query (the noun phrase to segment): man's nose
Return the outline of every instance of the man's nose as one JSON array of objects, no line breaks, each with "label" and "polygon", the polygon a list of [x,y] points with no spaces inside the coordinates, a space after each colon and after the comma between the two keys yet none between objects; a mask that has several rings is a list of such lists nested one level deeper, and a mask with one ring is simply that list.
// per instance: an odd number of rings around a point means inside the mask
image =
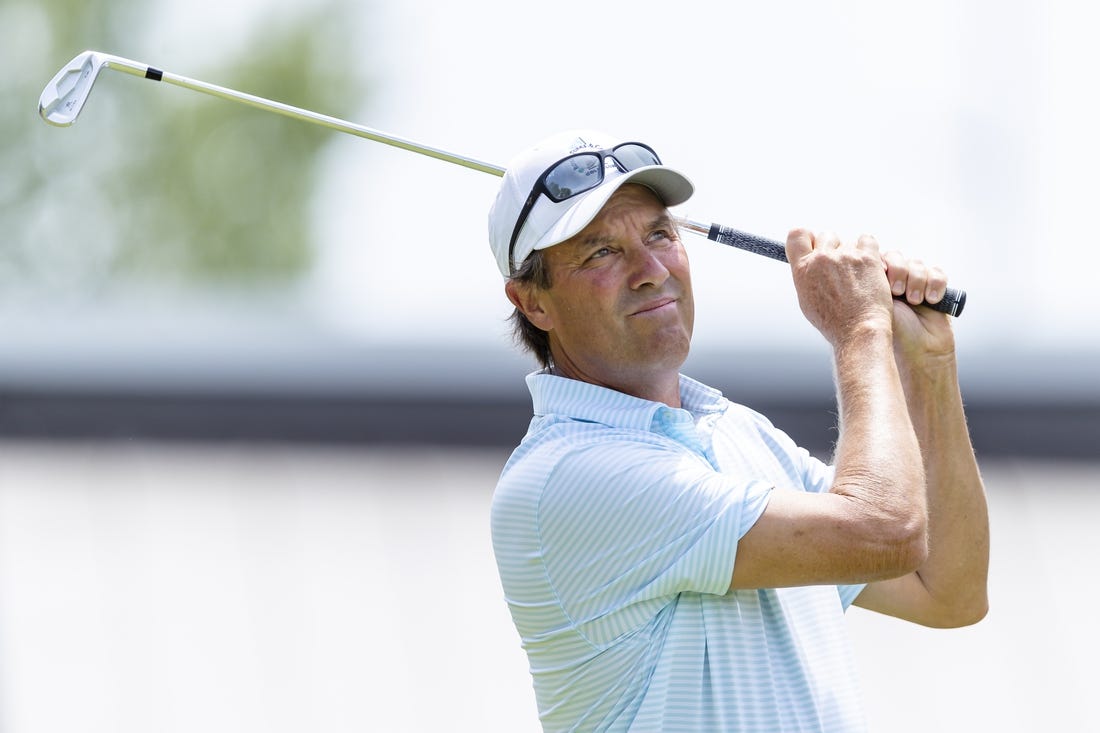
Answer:
[{"label": "man's nose", "polygon": [[630,274],[630,288],[635,289],[648,285],[660,286],[669,278],[670,272],[656,252],[643,244],[639,244],[631,249],[629,254]]}]

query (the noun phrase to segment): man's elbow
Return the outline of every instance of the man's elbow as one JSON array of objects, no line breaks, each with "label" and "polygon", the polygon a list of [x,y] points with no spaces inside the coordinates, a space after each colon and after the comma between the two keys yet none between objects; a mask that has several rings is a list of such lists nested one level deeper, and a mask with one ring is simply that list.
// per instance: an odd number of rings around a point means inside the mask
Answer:
[{"label": "man's elbow", "polygon": [[981,605],[976,604],[965,611],[958,614],[954,620],[953,624],[950,628],[959,628],[974,625],[980,622],[987,616],[989,609],[988,600],[981,602]]},{"label": "man's elbow", "polygon": [[987,616],[989,609],[988,597],[983,592],[980,598],[975,598],[964,601],[958,601],[952,604],[944,606],[934,618],[924,624],[929,627],[946,629],[961,628],[977,624]]},{"label": "man's elbow", "polygon": [[880,551],[883,577],[900,577],[915,572],[925,564],[929,556],[927,521],[922,515],[915,515],[905,520],[891,522],[882,532],[883,545]]},{"label": "man's elbow", "polygon": [[855,492],[835,485],[832,491],[844,497],[849,503],[847,516],[851,521],[847,525],[858,552],[863,557],[872,576],[869,580],[882,580],[904,576],[919,570],[929,559],[929,519],[924,502],[915,501],[891,503],[871,502]]}]

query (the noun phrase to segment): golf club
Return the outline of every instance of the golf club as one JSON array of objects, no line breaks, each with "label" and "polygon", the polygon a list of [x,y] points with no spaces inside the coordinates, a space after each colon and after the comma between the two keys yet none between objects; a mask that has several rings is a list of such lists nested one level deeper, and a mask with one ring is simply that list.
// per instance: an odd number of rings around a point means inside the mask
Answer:
[{"label": "golf club", "polygon": [[[497,176],[504,176],[504,167],[438,149],[347,121],[168,72],[139,62],[100,52],[89,50],[79,54],[56,74],[42,91],[39,103],[39,114],[49,124],[66,127],[74,123],[86,103],[92,88],[101,71],[106,68],[155,81],[164,82],[220,98],[239,102],[250,106],[431,157]],[[705,224],[681,218],[679,223],[687,230],[716,242],[786,262],[785,247],[781,242],[760,237],[717,224]],[[926,306],[953,316],[961,315],[966,299],[965,291],[948,287],[942,300]]]}]

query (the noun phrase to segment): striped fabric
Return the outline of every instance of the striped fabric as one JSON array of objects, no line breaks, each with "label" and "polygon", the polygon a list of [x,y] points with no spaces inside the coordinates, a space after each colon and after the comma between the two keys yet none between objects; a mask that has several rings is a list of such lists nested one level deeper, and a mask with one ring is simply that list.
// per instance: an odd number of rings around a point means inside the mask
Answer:
[{"label": "striped fabric", "polygon": [[760,415],[726,400],[719,392],[681,376],[682,410],[585,383],[536,372],[528,377],[535,415],[527,435],[506,464],[493,498],[491,521],[494,550],[505,596],[529,659],[542,724],[546,731],[859,731],[864,727],[842,616],[862,586],[836,586],[728,592],[737,542],[764,510],[771,490],[827,491],[833,470],[810,456]]}]

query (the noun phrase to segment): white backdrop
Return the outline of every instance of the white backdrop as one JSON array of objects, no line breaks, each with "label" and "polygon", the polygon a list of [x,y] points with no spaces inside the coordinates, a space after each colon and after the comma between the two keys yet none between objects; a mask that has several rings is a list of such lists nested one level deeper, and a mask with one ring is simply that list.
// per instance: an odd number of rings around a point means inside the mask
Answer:
[{"label": "white backdrop", "polygon": [[[241,449],[131,444],[40,445],[0,443],[0,729],[7,733],[286,732],[438,731],[519,733],[538,730],[526,661],[504,603],[491,552],[488,524],[489,495],[508,451]],[[1100,640],[1092,612],[1100,601],[1093,568],[1100,546],[1092,525],[1100,510],[1100,465],[1002,462],[984,465],[992,519],[991,612],[979,625],[959,630],[930,630],[856,609],[848,617],[872,730],[895,733],[1100,730],[1100,717],[1090,695]]]}]

